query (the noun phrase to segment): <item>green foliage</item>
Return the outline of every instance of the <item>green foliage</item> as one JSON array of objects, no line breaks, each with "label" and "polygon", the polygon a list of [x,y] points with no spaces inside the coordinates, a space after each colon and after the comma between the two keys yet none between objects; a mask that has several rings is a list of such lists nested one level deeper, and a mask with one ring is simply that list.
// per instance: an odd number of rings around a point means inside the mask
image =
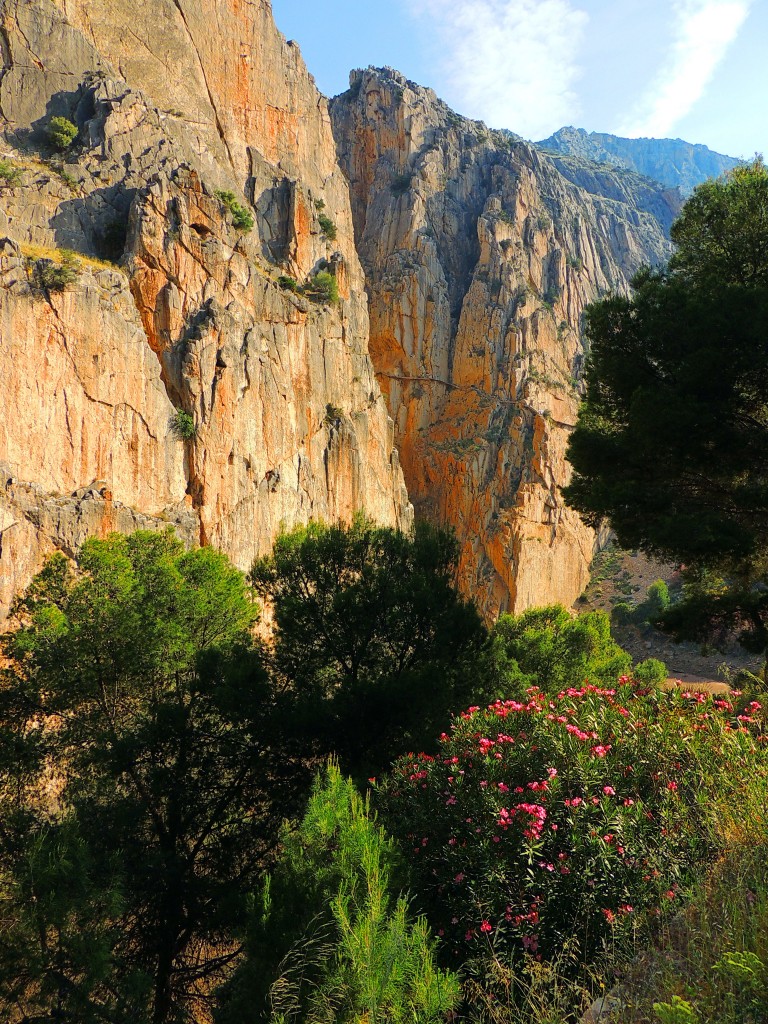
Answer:
[{"label": "green foliage", "polygon": [[218,1020],[222,1023],[249,1020],[288,1024],[355,1024],[362,1020],[375,1024],[398,1024],[417,1020],[423,1024],[438,1024],[457,1002],[459,987],[456,977],[435,967],[430,935],[424,918],[410,921],[407,900],[397,896],[393,878],[397,866],[393,845],[374,821],[367,806],[349,780],[345,781],[336,766],[330,765],[323,779],[317,778],[307,812],[297,829],[284,831],[282,857],[255,906],[247,942],[247,958],[229,987],[228,998]]},{"label": "green foliage", "polygon": [[398,197],[404,195],[410,190],[413,177],[411,173],[404,173],[395,176],[390,183],[390,190],[392,194]]},{"label": "green foliage", "polygon": [[753,778],[745,780],[736,800],[727,793],[718,794],[709,805],[709,815],[716,824],[719,844],[725,851],[711,870],[698,873],[688,910],[656,931],[654,943],[647,946],[641,961],[631,965],[622,983],[629,1008],[621,1024],[646,1024],[656,1005],[675,1006],[674,996],[684,992],[695,1019],[703,1024],[768,1024],[768,877],[765,868],[768,851],[768,820],[766,816],[768,781],[763,764],[756,763]]},{"label": "green foliage", "polygon": [[79,133],[78,127],[72,122],[66,118],[59,116],[55,116],[51,118],[46,127],[46,133],[48,140],[55,149],[62,151],[69,149],[76,139]]},{"label": "green foliage", "polygon": [[278,278],[278,283],[281,288],[295,293],[299,291],[299,286],[297,281],[292,277],[285,275],[280,275]]},{"label": "green foliage", "polygon": [[739,166],[721,178],[707,180],[696,188],[672,228],[671,235],[678,248],[670,263],[674,272],[691,283],[717,289],[725,284],[749,287],[764,287],[768,285],[768,170],[760,157],[753,162]]},{"label": "green foliage", "polygon": [[228,209],[232,217],[234,226],[239,230],[246,232],[251,231],[254,225],[254,219],[250,210],[245,206],[239,202],[236,196],[233,192],[226,190],[216,190],[214,194],[217,199]]},{"label": "green foliage", "polygon": [[612,297],[588,308],[586,328],[592,347],[586,369],[587,395],[567,452],[576,472],[564,496],[593,525],[608,517],[621,545],[689,564],[720,565],[740,571],[758,567],[768,546],[768,355],[762,340],[768,330],[768,290],[724,284],[717,292],[707,292],[678,277],[650,272],[636,280],[635,298]]},{"label": "green foliage", "polygon": [[192,415],[184,410],[178,410],[171,420],[171,431],[178,440],[183,441],[189,441],[194,439],[197,435],[197,427]]},{"label": "green foliage", "polygon": [[344,770],[364,779],[386,768],[394,756],[416,744],[425,745],[447,724],[450,710],[483,691],[482,660],[487,635],[474,608],[458,597],[453,581],[458,546],[450,535],[420,523],[411,535],[378,526],[358,515],[350,526],[313,523],[278,537],[272,555],[256,561],[249,576],[258,593],[274,607],[275,627],[271,664],[276,677],[281,680],[298,741],[313,744],[320,753],[337,753]]},{"label": "green foliage", "polygon": [[59,261],[43,258],[35,261],[36,276],[41,286],[49,291],[62,291],[77,281],[82,271],[82,266],[75,253],[67,250],[61,250]]},{"label": "green foliage", "polygon": [[652,658],[648,658],[634,667],[633,676],[636,681],[643,684],[652,686],[657,685],[665,681],[668,675],[666,665],[658,659]]},{"label": "green foliage", "polygon": [[698,1024],[698,1017],[691,1003],[676,995],[672,999],[672,1003],[654,1003],[653,1008],[661,1024]]},{"label": "green foliage", "polygon": [[339,299],[338,283],[336,277],[327,271],[320,271],[311,278],[305,288],[305,292],[309,297],[315,301],[332,305],[337,303]]},{"label": "green foliage", "polygon": [[648,588],[645,601],[638,608],[638,613],[643,614],[645,619],[650,622],[654,622],[657,618],[663,614],[670,604],[670,596],[668,587],[665,581],[660,579],[655,581]]},{"label": "green foliage", "polygon": [[337,237],[337,229],[335,224],[328,216],[323,213],[319,213],[318,220],[322,232],[329,241],[334,241]]},{"label": "green foliage", "polygon": [[[242,892],[257,881],[275,841],[277,822],[292,809],[293,791],[274,743],[267,681],[250,634],[257,611],[242,575],[212,548],[186,551],[171,531],[86,541],[74,570],[60,554],[52,557],[13,610],[19,629],[2,637],[2,653],[10,665],[0,695],[0,731],[12,757],[0,760],[3,829],[0,833],[0,872],[4,887],[26,894],[27,903],[9,928],[0,928],[0,962],[17,966],[0,972],[4,989],[22,992],[26,963],[33,964],[38,984],[23,996],[21,1018],[91,1021],[171,1023],[180,1020],[196,988],[210,986],[227,966],[232,929],[243,922]],[[57,785],[56,800],[39,800],[53,778]]]},{"label": "green foliage", "polygon": [[22,169],[14,164],[11,160],[5,159],[0,159],[0,180],[12,187],[19,184],[22,177]]},{"label": "green foliage", "polygon": [[314,202],[315,209],[319,212],[325,210],[325,201],[321,198],[317,198]]},{"label": "green foliage", "polygon": [[344,415],[343,410],[329,402],[326,406],[326,411],[324,419],[325,425],[333,426],[337,425],[343,419]]},{"label": "green foliage", "polygon": [[574,617],[561,605],[528,610],[519,616],[501,615],[493,631],[494,650],[509,684],[514,683],[519,691],[527,686],[537,685],[547,692],[556,692],[570,686],[577,686],[586,681],[606,685],[631,671],[631,657],[611,638],[609,617],[603,612],[597,611]]},{"label": "green foliage", "polygon": [[531,688],[521,700],[499,700],[486,709],[472,708],[455,720],[435,755],[409,755],[397,761],[391,778],[375,791],[385,826],[392,832],[410,863],[412,883],[433,927],[444,937],[451,963],[464,964],[467,977],[494,993],[494,963],[524,970],[526,953],[556,961],[567,948],[571,974],[577,975],[606,952],[630,948],[632,937],[645,920],[661,921],[674,910],[687,883],[720,844],[712,804],[714,796],[730,804],[759,776],[764,789],[768,765],[764,748],[746,729],[732,728],[734,709],[729,701],[704,697],[691,700],[624,681],[607,689],[585,685],[550,695]]},{"label": "green foliage", "polygon": [[768,548],[768,352],[764,343],[768,322],[768,174],[760,160],[736,169],[723,179],[706,182],[695,190],[671,232],[679,247],[667,271],[645,272],[636,278],[634,298],[610,297],[589,307],[585,325],[591,349],[586,371],[587,393],[567,454],[576,472],[565,499],[593,525],[608,518],[622,545],[688,565],[716,568],[742,583],[764,575]]}]

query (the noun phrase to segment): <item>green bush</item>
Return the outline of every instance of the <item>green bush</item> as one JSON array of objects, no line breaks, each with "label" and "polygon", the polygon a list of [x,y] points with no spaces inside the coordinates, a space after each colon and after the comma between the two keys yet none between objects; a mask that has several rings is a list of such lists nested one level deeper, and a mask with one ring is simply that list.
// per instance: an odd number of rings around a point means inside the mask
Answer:
[{"label": "green bush", "polygon": [[339,299],[338,283],[336,277],[327,271],[320,271],[310,279],[305,289],[306,294],[314,301],[329,304],[336,304]]},{"label": "green bush", "polygon": [[323,213],[319,213],[318,219],[322,232],[329,241],[334,241],[337,237],[337,229],[335,224],[328,216]]},{"label": "green bush", "polygon": [[78,127],[72,122],[66,118],[60,116],[56,116],[51,118],[46,127],[46,132],[48,140],[57,150],[64,151],[71,147],[79,133]]},{"label": "green bush", "polygon": [[650,585],[646,593],[646,598],[637,608],[634,616],[636,621],[655,623],[670,606],[670,596],[668,586],[665,581],[659,579]]},{"label": "green bush", "polygon": [[395,175],[390,184],[390,190],[392,194],[398,197],[404,195],[410,190],[412,181],[412,174],[408,173]]},{"label": "green bush", "polygon": [[699,1019],[691,1003],[675,995],[670,1003],[654,1003],[653,1009],[661,1024],[698,1024]]},{"label": "green bush", "polygon": [[630,624],[632,622],[635,609],[631,604],[625,601],[619,601],[611,608],[611,621],[615,624],[621,626]]},{"label": "green bush", "polygon": [[250,1020],[286,1024],[404,1024],[415,1021],[427,1024],[442,1022],[458,1001],[459,985],[456,976],[435,967],[432,940],[425,919],[411,920],[407,899],[399,895],[392,879],[397,865],[393,844],[379,828],[351,782],[343,779],[337,766],[330,765],[323,779],[318,778],[305,816],[296,831],[285,830],[281,860],[257,900],[247,942],[247,957],[230,986],[224,1007],[217,1019],[221,1024]]},{"label": "green bush", "polygon": [[250,210],[239,202],[236,196],[233,192],[226,190],[216,190],[214,194],[217,199],[229,210],[232,217],[233,223],[236,228],[245,232],[251,231],[254,225],[254,219]]},{"label": "green bush", "polygon": [[335,425],[343,419],[344,414],[342,409],[329,402],[326,406],[326,411],[324,421],[327,425],[331,426]]},{"label": "green bush", "polygon": [[22,176],[22,169],[9,160],[5,159],[0,159],[0,179],[10,186],[15,186],[20,183]]},{"label": "green bush", "polygon": [[525,686],[536,685],[548,692],[556,692],[566,687],[579,685],[585,681],[608,684],[620,676],[630,674],[633,659],[613,640],[610,631],[610,621],[606,613],[597,611],[574,617],[561,605],[527,610],[521,616],[502,615],[493,630],[494,647],[499,665],[506,678],[506,693],[513,684],[520,692]]},{"label": "green bush", "polygon": [[280,275],[278,278],[278,283],[281,288],[295,293],[300,289],[297,281],[293,277],[285,275]]},{"label": "green bush", "polygon": [[568,948],[576,973],[600,958],[606,945],[621,946],[643,919],[676,907],[686,883],[717,847],[717,831],[709,811],[714,795],[733,802],[754,774],[766,771],[765,750],[745,728],[733,728],[734,710],[728,701],[702,696],[693,701],[625,681],[608,689],[586,685],[547,695],[534,687],[522,699],[499,701],[485,709],[469,708],[442,737],[437,755],[409,755],[400,760],[377,794],[385,826],[395,835],[410,863],[413,888],[433,927],[443,936],[453,963],[466,962],[470,976],[486,980],[494,962],[523,965],[526,953],[550,961]]},{"label": "green bush", "polygon": [[635,680],[647,685],[656,685],[665,681],[667,677],[667,669],[665,664],[659,660],[654,658],[649,658],[635,666],[633,673]]},{"label": "green bush", "polygon": [[189,413],[183,410],[178,410],[172,419],[171,424],[171,430],[177,439],[183,441],[189,441],[195,438],[197,434],[197,428],[193,416]]},{"label": "green bush", "polygon": [[82,266],[75,253],[68,250],[61,250],[59,262],[45,258],[37,260],[35,265],[40,284],[49,291],[63,291],[71,284],[76,282],[82,270]]},{"label": "green bush", "polygon": [[460,597],[453,583],[459,548],[451,535],[420,523],[411,534],[381,527],[358,515],[350,525],[312,523],[277,538],[272,555],[256,560],[249,578],[256,591],[275,611],[271,665],[285,704],[288,724],[295,732],[296,742],[313,752],[335,753],[344,771],[362,780],[386,770],[399,753],[429,744],[450,721],[451,710],[488,693],[482,672],[488,637],[475,609]]}]

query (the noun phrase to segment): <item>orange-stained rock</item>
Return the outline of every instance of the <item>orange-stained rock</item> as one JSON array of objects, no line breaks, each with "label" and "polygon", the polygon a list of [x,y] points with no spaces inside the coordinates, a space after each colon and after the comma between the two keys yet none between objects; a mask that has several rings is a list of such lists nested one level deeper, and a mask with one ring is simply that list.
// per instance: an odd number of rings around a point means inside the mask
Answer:
[{"label": "orange-stained rock", "polygon": [[555,601],[570,605],[585,586],[596,538],[563,503],[559,490],[570,478],[564,450],[577,413],[584,356],[580,322],[586,304],[607,289],[627,290],[630,277],[642,265],[668,257],[667,231],[679,199],[643,178],[573,161],[560,167],[520,138],[456,116],[435,95],[389,68],[352,73],[350,90],[333,100],[331,110],[338,150],[350,184],[357,240],[370,294],[371,354],[393,418],[405,477],[417,513],[453,525],[461,545],[460,583],[489,617]]},{"label": "orange-stained rock", "polygon": [[[267,0],[0,0],[5,68],[0,82],[3,152],[19,168],[20,180],[0,188],[0,334],[0,618],[51,549],[73,554],[87,536],[171,523],[186,542],[219,545],[242,569],[268,548],[281,528],[314,519],[348,518],[362,508],[382,523],[408,525],[413,517],[394,445],[394,431],[368,355],[368,314],[362,271],[355,251],[348,189],[336,157],[328,111],[296,49],[277,33]],[[84,260],[78,279],[62,290],[45,286],[41,260],[62,261],[56,247],[120,263],[120,268]],[[338,280],[341,302],[333,309],[294,294],[279,277],[304,282],[326,264]],[[52,114],[67,116],[80,127],[78,142],[57,161],[41,162],[48,152],[41,128]],[[231,192],[255,220],[252,231],[238,230],[221,192]],[[193,416],[195,437],[181,441],[171,429],[180,410]],[[335,223],[337,238],[331,242],[320,227],[320,211]]]}]

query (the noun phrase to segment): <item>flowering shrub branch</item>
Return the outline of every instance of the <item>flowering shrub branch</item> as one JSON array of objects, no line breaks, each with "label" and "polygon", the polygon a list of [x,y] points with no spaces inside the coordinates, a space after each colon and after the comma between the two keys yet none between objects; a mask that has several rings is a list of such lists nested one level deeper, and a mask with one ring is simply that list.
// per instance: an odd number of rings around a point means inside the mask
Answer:
[{"label": "flowering shrub branch", "polygon": [[691,867],[711,853],[715,842],[706,804],[712,795],[729,788],[733,793],[755,769],[765,771],[766,759],[754,701],[738,718],[730,701],[702,695],[659,693],[622,677],[615,689],[584,684],[550,695],[531,687],[524,699],[499,701],[484,709],[473,707],[456,719],[450,733],[442,735],[438,754],[403,757],[377,793],[388,825],[409,857],[416,885],[434,926],[453,958],[478,963],[500,957],[512,965],[526,955],[550,960],[569,943],[576,962],[591,962],[604,946],[632,930],[640,915],[658,915],[677,900]]}]

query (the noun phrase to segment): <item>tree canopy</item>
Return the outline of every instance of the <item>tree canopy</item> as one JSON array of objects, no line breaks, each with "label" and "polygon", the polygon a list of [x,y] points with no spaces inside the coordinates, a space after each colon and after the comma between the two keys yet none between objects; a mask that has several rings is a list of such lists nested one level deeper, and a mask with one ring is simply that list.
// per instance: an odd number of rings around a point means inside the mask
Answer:
[{"label": "tree canopy", "polygon": [[593,526],[607,519],[624,547],[638,548],[674,561],[717,568],[744,581],[764,576],[768,551],[768,191],[768,171],[759,159],[722,179],[699,185],[672,230],[678,249],[668,269],[638,275],[632,298],[613,296],[590,306],[585,323],[590,349],[586,372],[586,397],[567,453],[575,474],[564,496]]},{"label": "tree canopy", "polygon": [[274,640],[270,662],[293,709],[291,718],[302,735],[316,737],[318,752],[337,754],[343,769],[363,778],[386,768],[398,751],[433,742],[455,710],[484,692],[482,660],[488,636],[474,607],[459,596],[453,582],[458,547],[450,534],[419,523],[412,534],[378,526],[359,516],[350,526],[310,523],[278,538],[272,554],[255,562],[249,578],[258,592],[274,608]]},{"label": "tree canopy", "polygon": [[60,554],[53,557],[14,608],[18,629],[3,639],[3,653],[10,663],[0,690],[1,745],[9,754],[2,763],[3,826],[0,832],[0,886],[12,896],[1,906],[15,908],[0,926],[0,999],[28,1020],[165,1022],[186,1019],[192,1001],[206,992],[235,953],[230,930],[242,915],[242,892],[260,875],[275,843],[279,822],[291,806],[282,784],[282,755],[270,744],[268,684],[250,634],[257,610],[243,576],[212,548],[186,552],[170,531],[90,540],[83,547],[75,569]]}]

